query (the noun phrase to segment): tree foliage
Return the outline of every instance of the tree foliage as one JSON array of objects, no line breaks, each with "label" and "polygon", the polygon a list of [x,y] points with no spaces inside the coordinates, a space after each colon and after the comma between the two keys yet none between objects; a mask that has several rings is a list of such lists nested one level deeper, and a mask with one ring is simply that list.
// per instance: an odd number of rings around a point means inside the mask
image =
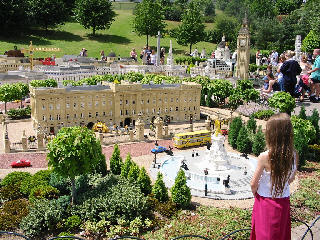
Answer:
[{"label": "tree foliage", "polygon": [[266,146],[265,137],[263,131],[262,133],[262,128],[260,125],[257,132],[254,136],[252,147],[252,151],[254,155],[258,156],[261,152],[263,152]]},{"label": "tree foliage", "polygon": [[62,0],[29,0],[29,4],[28,13],[30,17],[35,24],[48,30],[49,27],[55,27],[60,24],[62,24],[68,20],[69,14],[65,5],[65,2]]},{"label": "tree foliage", "polygon": [[159,172],[158,172],[156,181],[152,188],[152,192],[155,198],[159,200],[160,202],[164,202],[168,201],[169,197],[168,194],[168,190],[163,180],[163,175]]},{"label": "tree foliage", "polygon": [[184,171],[181,169],[180,169],[177,174],[176,179],[175,177],[175,182],[172,188],[171,189],[171,197],[173,202],[177,204],[176,205],[182,208],[186,208],[190,206],[191,198],[191,192],[189,187],[187,186],[186,181],[187,180]]},{"label": "tree foliage", "polygon": [[149,36],[156,36],[158,32],[158,31],[163,32],[164,28],[165,30],[166,25],[164,21],[164,14],[163,10],[161,6],[157,1],[149,0],[143,0],[141,3],[137,4],[137,5],[134,11],[135,17],[133,21],[133,27],[135,31],[138,35],[146,35],[147,39],[146,43],[148,47],[148,44]]},{"label": "tree foliage", "polygon": [[256,121],[253,115],[250,115],[250,117],[247,123],[247,129],[253,133],[254,134],[256,133],[257,125]]},{"label": "tree foliage", "polygon": [[126,158],[124,163],[121,168],[121,176],[127,178],[128,178],[128,174],[133,163],[131,157],[130,153],[129,152]]},{"label": "tree foliage", "polygon": [[230,81],[225,79],[215,79],[217,80],[213,80],[209,86],[211,94],[216,98],[217,98],[219,103],[224,103],[226,98],[230,96],[232,94],[233,88],[233,87]]},{"label": "tree foliage", "polygon": [[241,152],[242,153],[250,153],[252,148],[252,144],[250,139],[249,136],[248,131],[246,127],[247,126],[242,126],[238,135],[236,145],[237,143],[237,150]]},{"label": "tree foliage", "polygon": [[234,148],[238,147],[237,146],[237,140],[239,132],[242,126],[242,122],[241,117],[237,117],[233,119],[230,125],[228,136],[228,141],[230,145]]},{"label": "tree foliage", "polygon": [[272,97],[268,99],[268,102],[270,106],[277,109],[281,112],[291,113],[294,109],[296,106],[295,100],[289,93],[283,92],[276,92]]},{"label": "tree foliage", "polygon": [[123,164],[122,158],[121,158],[120,154],[120,150],[117,144],[116,145],[115,143],[114,148],[112,155],[110,159],[110,169],[112,173],[116,175],[120,175],[121,173],[121,168]]},{"label": "tree foliage", "polygon": [[108,0],[76,0],[75,5],[75,15],[78,22],[86,29],[92,28],[92,33],[94,36],[97,30],[102,30],[109,29],[116,15],[112,8],[112,3]]},{"label": "tree foliage", "polygon": [[141,192],[145,194],[146,195],[150,194],[152,191],[152,189],[151,180],[144,167],[143,166],[140,170],[137,180],[137,184],[138,184],[141,190]]},{"label": "tree foliage", "polygon": [[203,19],[201,15],[196,8],[195,4],[192,2],[190,2],[182,18],[182,24],[178,26],[177,39],[178,44],[186,46],[187,45],[191,46],[190,47],[190,52],[191,54],[192,45],[204,39],[204,32],[205,26],[203,22]]},{"label": "tree foliage", "polygon": [[302,50],[306,52],[313,52],[314,49],[320,48],[320,41],[319,37],[314,30],[311,30],[305,38],[303,39],[302,44]]},{"label": "tree foliage", "polygon": [[57,135],[54,139],[50,141],[47,147],[49,152],[47,155],[48,165],[52,167],[55,172],[64,177],[70,177],[72,184],[72,195],[73,203],[76,199],[74,182],[75,184],[75,177],[80,175],[85,174],[92,172],[101,159],[105,159],[105,157],[102,153],[101,145],[98,139],[96,139],[94,132],[86,128],[75,126],[77,127],[64,128],[60,129]]},{"label": "tree foliage", "polygon": [[139,166],[134,162],[133,161],[130,167],[130,169],[128,173],[128,180],[131,182],[136,182],[138,178],[140,171]]}]

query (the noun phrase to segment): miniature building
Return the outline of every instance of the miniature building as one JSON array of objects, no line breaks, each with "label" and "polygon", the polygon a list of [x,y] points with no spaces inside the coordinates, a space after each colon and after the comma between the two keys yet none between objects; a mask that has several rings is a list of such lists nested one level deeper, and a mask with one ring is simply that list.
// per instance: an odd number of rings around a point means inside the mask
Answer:
[{"label": "miniature building", "polygon": [[225,40],[225,35],[224,37],[223,35],[222,40],[219,44],[218,43],[217,50],[215,50],[215,58],[219,60],[228,61],[230,61],[230,51],[228,46]]},{"label": "miniature building", "polygon": [[250,53],[250,35],[249,31],[248,24],[247,16],[245,16],[242,26],[239,31],[239,34],[237,40],[237,61],[236,72],[236,76],[241,79],[248,79],[249,75],[249,71]]},{"label": "miniature building", "polygon": [[113,62],[118,60],[118,59],[115,53],[114,52],[110,52],[108,56],[107,57],[107,62]]},{"label": "miniature building", "polygon": [[121,84],[107,83],[105,85],[66,87],[50,88],[30,88],[32,116],[33,125],[35,129],[41,127],[45,133],[55,133],[62,127],[80,125],[88,125],[99,121],[105,122],[107,126],[120,125],[118,126],[134,125],[139,117],[147,124],[151,122],[158,116],[164,119],[170,119],[171,122],[189,121],[191,116],[194,120],[200,119],[200,101],[201,85],[190,82],[178,84],[146,84],[122,82]]}]

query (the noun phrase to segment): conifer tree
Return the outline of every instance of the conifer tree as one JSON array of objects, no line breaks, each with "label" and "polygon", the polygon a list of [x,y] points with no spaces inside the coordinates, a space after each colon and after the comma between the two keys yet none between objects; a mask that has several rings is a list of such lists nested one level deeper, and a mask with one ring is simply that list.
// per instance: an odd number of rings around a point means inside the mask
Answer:
[{"label": "conifer tree", "polygon": [[238,147],[237,146],[237,138],[242,125],[242,121],[240,117],[235,117],[230,124],[230,126],[228,136],[228,141],[230,145],[234,148]]},{"label": "conifer tree", "polygon": [[320,137],[319,120],[319,114],[317,110],[318,109],[313,109],[312,115],[310,116],[308,120],[311,121],[312,125],[315,127],[316,133],[315,143],[320,144]]},{"label": "conifer tree", "polygon": [[172,188],[171,189],[171,194],[172,200],[177,206],[182,208],[186,208],[190,206],[191,198],[191,192],[189,187],[187,186],[186,181],[187,180],[184,171],[181,169],[180,169],[175,179],[175,182]]},{"label": "conifer tree", "polygon": [[163,180],[163,176],[159,171],[157,177],[157,178],[155,183],[152,188],[152,192],[155,198],[159,200],[161,202],[165,202],[169,200],[168,191],[167,187],[166,187],[164,182]]},{"label": "conifer tree", "polygon": [[130,153],[128,153],[125,161],[121,168],[121,176],[127,178],[128,178],[128,174],[130,170],[131,164],[132,166],[132,161]]},{"label": "conifer tree", "polygon": [[140,170],[138,165],[134,162],[133,161],[131,167],[130,165],[130,170],[129,170],[127,179],[131,182],[133,182],[137,181],[139,174]]},{"label": "conifer tree", "polygon": [[237,138],[237,150],[241,152],[242,153],[250,153],[251,151],[251,147],[252,145],[249,136],[247,128],[244,125],[240,130],[239,134]]},{"label": "conifer tree", "polygon": [[250,131],[254,134],[256,133],[257,125],[256,121],[253,115],[250,115],[250,117],[247,123],[247,127],[249,131]]},{"label": "conifer tree", "polygon": [[120,156],[120,150],[117,144],[114,145],[114,150],[112,155],[110,159],[110,168],[112,173],[116,175],[120,175],[121,173],[121,169],[123,162],[122,163],[122,158]]},{"label": "conifer tree", "polygon": [[304,106],[305,105],[303,105],[300,110],[298,117],[302,119],[307,120],[306,110]]},{"label": "conifer tree", "polygon": [[262,133],[262,128],[260,125],[257,132],[254,136],[254,138],[252,148],[252,152],[257,156],[262,152],[263,152],[266,146],[265,137],[263,131]]},{"label": "conifer tree", "polygon": [[142,192],[146,195],[150,194],[152,190],[151,180],[144,167],[143,166],[140,170],[139,175],[137,181],[138,184]]}]

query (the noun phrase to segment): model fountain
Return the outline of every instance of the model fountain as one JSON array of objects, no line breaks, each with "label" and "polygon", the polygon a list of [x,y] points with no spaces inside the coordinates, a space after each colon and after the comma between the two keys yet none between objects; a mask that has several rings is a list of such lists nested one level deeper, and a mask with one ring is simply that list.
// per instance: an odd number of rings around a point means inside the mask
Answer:
[{"label": "model fountain", "polygon": [[157,171],[159,171],[163,174],[167,187],[171,187],[174,183],[176,175],[180,168],[184,170],[187,177],[187,183],[191,190],[192,195],[218,199],[244,199],[253,197],[251,192],[250,183],[251,178],[256,165],[256,159],[243,157],[238,153],[228,152],[225,148],[225,137],[222,135],[219,121],[215,121],[215,131],[211,136],[211,147],[209,144],[206,150],[198,150],[186,151],[170,156],[165,156],[159,159],[159,168],[151,168],[151,172],[154,177]]}]

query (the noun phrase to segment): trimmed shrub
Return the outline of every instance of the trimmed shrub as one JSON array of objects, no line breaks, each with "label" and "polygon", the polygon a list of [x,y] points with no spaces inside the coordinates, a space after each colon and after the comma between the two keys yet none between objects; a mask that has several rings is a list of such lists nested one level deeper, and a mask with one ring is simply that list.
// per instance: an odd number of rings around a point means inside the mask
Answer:
[{"label": "trimmed shrub", "polygon": [[23,218],[28,215],[28,201],[24,199],[17,199],[19,200],[8,201],[4,203],[1,210],[0,211],[0,229],[4,231],[8,231],[13,230],[18,228],[20,223],[22,219]]},{"label": "trimmed shrub", "polygon": [[163,175],[159,172],[158,172],[156,181],[152,188],[152,192],[155,198],[161,202],[165,202],[168,201],[169,197],[168,194],[168,190],[163,180]]},{"label": "trimmed shrub", "polygon": [[60,198],[52,200],[43,199],[35,201],[31,206],[29,210],[29,214],[21,220],[20,228],[23,230],[24,234],[30,237],[42,236],[47,233],[57,229],[57,226],[62,225],[63,219],[66,219],[67,209],[70,203],[70,196],[64,196]]},{"label": "trimmed shrub", "polygon": [[32,189],[40,185],[49,185],[50,178],[52,171],[50,170],[41,170],[36,173],[30,178],[25,179],[21,184],[20,189],[21,192],[27,195],[29,195]]},{"label": "trimmed shrub", "polygon": [[265,136],[262,130],[261,126],[260,125],[257,132],[254,136],[252,147],[252,151],[254,155],[258,156],[259,154],[265,150],[266,145]]},{"label": "trimmed shrub", "polygon": [[151,180],[144,167],[143,166],[140,170],[139,175],[137,179],[137,183],[139,186],[141,190],[141,192],[145,194],[146,195],[150,194],[152,190]]},{"label": "trimmed shrub", "polygon": [[281,112],[284,112],[289,114],[293,111],[296,106],[295,100],[289,93],[283,92],[278,92],[268,99],[268,102],[270,106],[277,109]]},{"label": "trimmed shrub", "polygon": [[71,192],[71,183],[70,179],[63,177],[57,173],[56,172],[52,172],[50,176],[49,185],[53,187],[58,189],[61,195],[69,195]]},{"label": "trimmed shrub", "polygon": [[133,163],[132,162],[131,156],[129,152],[126,158],[124,163],[121,168],[121,176],[125,178],[129,177],[128,176],[128,174]]},{"label": "trimmed shrub", "polygon": [[29,197],[29,201],[32,202],[33,202],[40,199],[49,199],[49,200],[53,199],[57,199],[60,193],[58,189],[49,185],[40,185],[38,186],[33,188],[30,193]]},{"label": "trimmed shrub", "polygon": [[16,200],[25,197],[25,196],[20,190],[20,186],[15,184],[10,184],[12,185],[7,185],[0,188],[0,198],[2,201],[11,200]]},{"label": "trimmed shrub", "polygon": [[242,122],[241,117],[235,117],[230,124],[228,136],[228,141],[230,145],[234,148],[238,147],[237,146],[237,141],[238,135],[242,126]]},{"label": "trimmed shrub", "polygon": [[10,118],[14,120],[19,119],[30,118],[31,114],[31,110],[30,106],[25,107],[27,108],[10,109],[7,113]]},{"label": "trimmed shrub", "polygon": [[302,106],[299,113],[298,117],[302,119],[307,120],[306,110],[303,104]]},{"label": "trimmed shrub", "polygon": [[248,132],[246,127],[244,125],[240,130],[239,134],[237,138],[237,150],[241,152],[242,153],[249,153],[251,152],[251,148],[252,144],[250,140]]},{"label": "trimmed shrub", "polygon": [[181,169],[180,169],[175,179],[175,182],[172,188],[171,189],[171,196],[172,200],[178,207],[183,208],[187,208],[190,206],[191,198],[191,192],[189,187],[187,186],[186,181],[187,180],[184,171]]},{"label": "trimmed shrub", "polygon": [[[77,215],[73,215],[69,217],[64,221],[64,228],[68,230],[69,231],[73,231],[77,229],[78,229],[81,224],[81,218]],[[72,236],[70,235],[64,235],[67,236]]]},{"label": "trimmed shrub", "polygon": [[26,172],[21,172],[15,171],[10,173],[1,181],[1,185],[3,186],[14,185],[20,186],[21,182],[28,178],[30,178],[32,175],[30,173]]},{"label": "trimmed shrub", "polygon": [[320,137],[319,120],[319,114],[317,110],[318,109],[314,109],[311,116],[308,119],[312,124],[314,127],[316,132],[316,136],[314,140],[315,143],[320,144]]},{"label": "trimmed shrub", "polygon": [[268,120],[271,116],[275,114],[273,110],[260,110],[252,114],[255,118],[260,119]]},{"label": "trimmed shrub", "polygon": [[133,182],[137,181],[139,174],[140,170],[138,165],[136,163],[132,162],[132,164],[128,173],[128,180],[131,182]]},{"label": "trimmed shrub", "polygon": [[250,115],[250,117],[247,123],[247,129],[253,133],[255,134],[256,133],[257,125],[256,120],[255,120],[253,115]]},{"label": "trimmed shrub", "polygon": [[120,175],[121,173],[121,169],[123,162],[122,163],[122,158],[120,156],[120,150],[117,144],[114,145],[114,150],[112,155],[110,159],[110,168],[112,173],[116,175]]}]

